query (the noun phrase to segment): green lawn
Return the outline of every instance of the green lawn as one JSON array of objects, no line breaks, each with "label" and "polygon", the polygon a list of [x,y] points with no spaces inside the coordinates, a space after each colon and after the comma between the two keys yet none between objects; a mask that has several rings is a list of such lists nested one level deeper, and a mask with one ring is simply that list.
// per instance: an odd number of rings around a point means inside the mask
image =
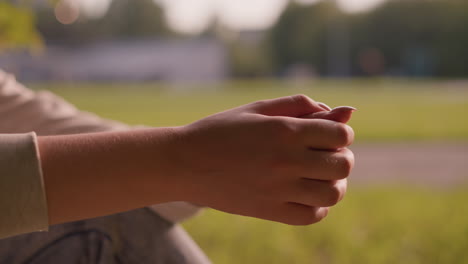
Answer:
[{"label": "green lawn", "polygon": [[420,264],[457,264],[468,263],[468,207],[465,203],[468,199],[467,189],[447,190],[433,190],[405,187],[380,187],[365,189],[351,187],[345,199],[333,209],[325,220],[315,225],[304,227],[296,227],[243,217],[229,215],[211,210],[185,224],[188,230],[215,263],[226,264],[249,263],[290,264],[327,263],[346,264],[380,264],[384,263],[393,264],[397,263]]},{"label": "green lawn", "polygon": [[[185,226],[215,263],[225,264],[232,263],[254,264],[273,263],[335,263],[340,264],[361,263],[415,263],[468,263],[468,195],[467,188],[459,186],[455,189],[430,189],[390,186],[369,188],[351,186],[344,201],[333,210],[325,222],[307,227],[294,227],[212,211],[187,222]],[[185,91],[178,86],[176,92],[169,87],[155,84],[85,85],[41,84],[32,87],[51,89],[83,109],[132,124],[143,124],[161,126],[182,125],[215,112],[259,99],[301,93],[334,106],[341,105],[351,105],[358,108],[352,123],[359,141],[418,140],[468,140],[468,84],[460,82],[435,81],[413,81],[375,80],[371,81],[318,81],[300,85],[290,85],[274,81],[240,82]]]},{"label": "green lawn", "polygon": [[465,118],[468,114],[468,83],[441,81],[415,81],[375,80],[371,81],[318,81],[300,85],[290,85],[276,81],[234,82],[220,86],[195,87],[191,92],[176,86],[175,93],[170,87],[154,84],[137,85],[133,84],[107,85],[73,85],[53,84],[33,85],[33,87],[50,89],[63,96],[81,108],[98,113],[106,117],[121,120],[128,123],[162,126],[183,125],[215,112],[260,99],[302,93],[306,94],[318,101],[322,101],[332,106],[351,105],[358,108],[351,123],[356,132],[357,140],[468,140],[468,123]]}]

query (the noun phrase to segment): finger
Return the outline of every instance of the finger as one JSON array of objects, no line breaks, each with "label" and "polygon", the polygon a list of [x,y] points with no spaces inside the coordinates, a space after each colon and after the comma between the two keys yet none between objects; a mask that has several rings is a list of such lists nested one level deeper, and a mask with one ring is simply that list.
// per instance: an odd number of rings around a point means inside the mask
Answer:
[{"label": "finger", "polygon": [[313,207],[297,203],[284,201],[286,202],[277,203],[273,204],[269,203],[265,203],[260,206],[252,204],[252,214],[245,214],[241,212],[237,212],[230,210],[225,212],[235,213],[241,215],[250,216],[258,218],[282,223],[292,225],[307,225],[312,224],[318,222],[324,218],[328,214],[329,208],[325,207]]},{"label": "finger", "polygon": [[324,119],[338,122],[343,123],[347,123],[351,118],[353,112],[356,111],[356,108],[347,106],[340,106],[342,107],[337,107],[333,109],[330,111],[323,111],[310,114],[301,117],[301,118],[316,119]]},{"label": "finger", "polygon": [[290,96],[267,100],[258,101],[247,106],[257,113],[270,116],[282,116],[297,117],[325,110],[321,107],[315,101],[304,95],[293,95],[295,96]]},{"label": "finger", "polygon": [[327,111],[331,111],[333,109],[327,105],[326,104],[321,102],[317,102],[317,104],[325,110]]},{"label": "finger", "polygon": [[291,188],[290,201],[301,204],[310,206],[323,207],[333,206],[343,199],[346,192],[347,186],[347,180],[345,179],[340,180],[336,181],[322,181],[306,179],[300,179],[299,181],[295,181],[293,188]]},{"label": "finger", "polygon": [[291,225],[308,225],[316,223],[320,221],[328,215],[329,208],[325,207],[313,207],[301,204],[289,202],[284,204],[277,217],[276,221],[284,223]]},{"label": "finger", "polygon": [[354,155],[352,151],[346,148],[343,148],[336,152],[315,150],[305,150],[297,160],[297,168],[300,168],[294,173],[303,178],[318,180],[323,180],[327,181],[332,180],[337,180],[347,178],[350,174],[354,166]]},{"label": "finger", "polygon": [[293,119],[295,120],[290,122],[296,122],[297,136],[301,144],[308,148],[330,150],[337,149],[348,146],[354,141],[354,132],[351,127],[345,124],[333,121],[322,119]]}]

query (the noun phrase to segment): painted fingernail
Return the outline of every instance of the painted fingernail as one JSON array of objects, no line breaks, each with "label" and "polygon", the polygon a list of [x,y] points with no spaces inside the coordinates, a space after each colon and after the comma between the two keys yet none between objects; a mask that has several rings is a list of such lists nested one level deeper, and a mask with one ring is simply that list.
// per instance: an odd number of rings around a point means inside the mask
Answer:
[{"label": "painted fingernail", "polygon": [[337,107],[335,107],[335,108],[331,110],[333,111],[353,111],[353,112],[357,110],[356,108],[349,106],[341,106]]},{"label": "painted fingernail", "polygon": [[327,105],[321,102],[316,103],[323,109],[327,111],[331,111],[332,109]]}]

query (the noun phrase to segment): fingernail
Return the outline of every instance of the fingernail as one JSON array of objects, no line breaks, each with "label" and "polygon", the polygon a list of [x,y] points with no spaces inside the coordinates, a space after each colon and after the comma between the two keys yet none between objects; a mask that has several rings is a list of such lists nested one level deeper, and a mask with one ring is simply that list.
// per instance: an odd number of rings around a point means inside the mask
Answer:
[{"label": "fingernail", "polygon": [[353,112],[357,110],[356,108],[349,106],[340,106],[339,107],[335,107],[335,108],[331,110],[333,111],[344,111],[342,110],[349,111],[353,111]]},{"label": "fingernail", "polygon": [[332,109],[327,105],[321,102],[316,103],[323,109],[327,111],[331,111]]}]

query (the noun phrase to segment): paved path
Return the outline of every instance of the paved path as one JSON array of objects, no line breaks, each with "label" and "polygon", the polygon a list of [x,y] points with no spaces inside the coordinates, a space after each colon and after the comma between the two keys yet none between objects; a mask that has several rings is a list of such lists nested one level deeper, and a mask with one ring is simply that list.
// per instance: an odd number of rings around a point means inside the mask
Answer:
[{"label": "paved path", "polygon": [[388,183],[410,183],[426,185],[448,186],[452,185],[461,184],[468,186],[468,142],[463,143],[379,143],[357,144],[351,148],[355,154],[356,158],[356,165],[350,177],[350,183],[363,184]]}]

